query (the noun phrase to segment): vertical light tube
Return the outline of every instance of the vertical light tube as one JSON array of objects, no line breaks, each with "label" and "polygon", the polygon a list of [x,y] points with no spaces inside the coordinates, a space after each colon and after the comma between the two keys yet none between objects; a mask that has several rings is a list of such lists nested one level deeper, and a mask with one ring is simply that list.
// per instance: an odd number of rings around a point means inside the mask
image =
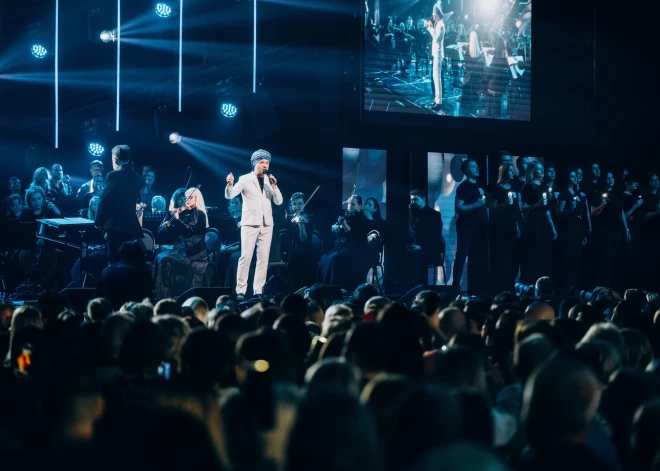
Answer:
[{"label": "vertical light tube", "polygon": [[54,76],[55,81],[54,86],[55,112],[55,126],[54,147],[59,148],[59,61],[59,0],[55,0],[55,53]]},{"label": "vertical light tube", "polygon": [[179,70],[178,93],[178,112],[182,112],[182,39],[183,21],[182,17],[183,11],[183,0],[180,0],[180,4],[179,15],[180,19],[179,32]]},{"label": "vertical light tube", "polygon": [[119,131],[119,124],[120,102],[120,44],[121,8],[121,0],[117,0],[117,34],[116,38],[117,44],[117,72],[116,83],[116,131]]},{"label": "vertical light tube", "polygon": [[253,88],[253,93],[256,93],[257,71],[257,0],[253,0]]}]

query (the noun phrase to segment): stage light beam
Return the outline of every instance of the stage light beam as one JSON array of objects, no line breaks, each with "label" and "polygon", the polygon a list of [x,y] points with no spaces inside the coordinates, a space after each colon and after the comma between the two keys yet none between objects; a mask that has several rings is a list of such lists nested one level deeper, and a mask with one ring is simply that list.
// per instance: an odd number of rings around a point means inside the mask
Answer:
[{"label": "stage light beam", "polygon": [[100,33],[100,38],[104,43],[113,42],[116,40],[116,36],[114,31],[111,31],[105,30]]},{"label": "stage light beam", "polygon": [[35,44],[31,46],[31,52],[33,56],[39,59],[41,59],[45,58],[48,52],[46,48],[46,47],[40,44]]}]

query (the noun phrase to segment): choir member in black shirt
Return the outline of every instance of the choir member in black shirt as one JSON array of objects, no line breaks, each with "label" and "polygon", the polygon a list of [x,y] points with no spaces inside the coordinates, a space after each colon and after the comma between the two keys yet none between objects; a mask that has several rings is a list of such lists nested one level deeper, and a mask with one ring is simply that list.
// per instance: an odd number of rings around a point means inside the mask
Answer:
[{"label": "choir member in black shirt", "polygon": [[523,156],[517,159],[516,164],[519,174],[511,181],[512,191],[520,193],[525,183],[525,177],[529,163],[529,157]]},{"label": "choir member in black shirt", "polygon": [[578,189],[577,174],[574,169],[567,169],[565,177],[565,185],[558,195],[557,208],[557,227],[558,239],[556,245],[555,267],[557,291],[561,295],[567,294],[571,287],[579,287],[581,280],[582,257],[583,247],[587,242],[587,235],[591,230],[591,224],[589,208],[586,194]]},{"label": "choir member in black shirt", "polygon": [[593,240],[591,250],[591,285],[596,286],[611,286],[612,269],[616,255],[624,238],[627,243],[631,238],[626,219],[622,206],[621,198],[612,191],[615,183],[613,172],[607,172],[605,180],[605,184],[600,193],[600,198],[596,200],[590,200],[593,229]]},{"label": "choir member in black shirt", "polygon": [[538,279],[543,276],[550,276],[552,272],[552,242],[557,236],[554,225],[548,206],[548,195],[546,189],[542,184],[544,173],[544,166],[539,162],[531,162],[528,167],[526,183],[522,190],[521,199],[521,208],[526,220],[522,233],[523,258],[521,262],[521,282],[528,285],[535,284]]},{"label": "choir member in black shirt", "polygon": [[556,173],[555,169],[554,164],[550,163],[544,164],[544,184],[548,197],[548,207],[554,222],[556,216],[558,189],[556,186]]},{"label": "choir member in black shirt", "polygon": [[455,199],[455,210],[457,215],[457,248],[453,270],[453,286],[460,287],[466,259],[468,257],[468,291],[476,294],[487,292],[488,278],[488,214],[485,207],[486,201],[485,192],[476,181],[479,176],[479,168],[476,161],[468,159],[462,163],[461,169],[467,178],[457,187]]},{"label": "choir member in black shirt", "polygon": [[643,220],[641,224],[641,229],[643,241],[643,247],[645,259],[646,273],[645,289],[656,291],[660,290],[660,272],[657,265],[660,264],[660,244],[658,244],[658,234],[660,234],[660,194],[659,189],[660,185],[660,181],[657,174],[652,173],[649,175],[647,191],[643,195],[644,202],[642,208]]},{"label": "choir member in black shirt", "polygon": [[318,282],[334,285],[339,285],[343,288],[352,290],[365,281],[371,260],[367,239],[369,228],[368,222],[362,211],[362,196],[355,195],[349,200],[346,212],[338,218],[338,222],[332,226],[332,232],[336,235],[335,248],[322,256],[319,265]]},{"label": "choir member in black shirt", "polygon": [[624,244],[621,248],[617,261],[614,277],[616,286],[624,289],[632,287],[638,287],[644,284],[643,274],[644,260],[643,247],[641,233],[641,225],[643,218],[643,208],[644,201],[642,195],[638,193],[638,187],[639,183],[638,178],[629,173],[624,178],[625,189],[620,196],[623,210],[631,236],[634,243]]},{"label": "choir member in black shirt", "polygon": [[382,238],[384,235],[385,221],[382,217],[380,209],[380,204],[374,197],[370,197],[365,200],[365,203],[362,210],[365,217],[369,222],[368,225],[370,227],[369,231],[374,230],[378,231]]},{"label": "choir member in black shirt", "polygon": [[580,188],[587,196],[590,201],[600,201],[600,198],[596,196],[596,192],[600,191],[601,187],[600,179],[601,175],[601,171],[598,163],[592,162],[589,167],[587,173],[588,173],[580,184]]},{"label": "choir member in black shirt", "polygon": [[575,169],[576,175],[577,185],[577,189],[583,191],[584,193],[583,184],[583,172],[582,168],[579,167]]},{"label": "choir member in black shirt", "polygon": [[411,288],[418,285],[426,285],[428,281],[428,267],[439,265],[444,254],[444,246],[442,236],[443,225],[440,213],[429,206],[420,190],[412,190],[410,194],[410,219],[409,224],[411,240],[411,244],[407,246],[407,252],[406,259],[408,267],[408,278]]},{"label": "choir member in black shirt", "polygon": [[499,168],[497,185],[490,190],[490,217],[491,257],[490,284],[491,292],[496,294],[513,289],[516,275],[515,260],[514,256],[520,232],[519,222],[521,219],[519,207],[519,194],[513,190],[512,183],[514,179],[513,165],[509,163],[502,163]]}]

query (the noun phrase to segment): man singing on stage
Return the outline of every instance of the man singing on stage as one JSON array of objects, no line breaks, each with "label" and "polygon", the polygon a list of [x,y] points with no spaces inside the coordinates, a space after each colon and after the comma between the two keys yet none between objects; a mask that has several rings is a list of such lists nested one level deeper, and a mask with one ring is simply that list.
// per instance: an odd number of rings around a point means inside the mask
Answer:
[{"label": "man singing on stage", "polygon": [[136,203],[139,197],[140,183],[140,177],[133,169],[130,164],[131,159],[130,148],[125,145],[117,145],[112,150],[112,162],[114,170],[107,175],[104,189],[99,200],[95,223],[98,228],[105,232],[105,236],[108,242],[109,262],[114,263],[117,252],[123,242],[134,240],[141,237],[142,231],[136,213]]},{"label": "man singing on stage", "polygon": [[227,178],[227,185],[225,189],[225,198],[229,200],[241,194],[243,201],[241,223],[241,255],[238,266],[236,293],[239,301],[244,300],[248,279],[249,269],[255,247],[257,245],[257,261],[253,285],[253,294],[261,297],[266,280],[268,261],[273,231],[273,221],[271,201],[280,206],[284,200],[277,184],[277,180],[268,173],[271,157],[270,153],[260,149],[253,153],[251,159],[252,172],[240,177],[238,183],[234,187],[234,176],[230,173]]}]

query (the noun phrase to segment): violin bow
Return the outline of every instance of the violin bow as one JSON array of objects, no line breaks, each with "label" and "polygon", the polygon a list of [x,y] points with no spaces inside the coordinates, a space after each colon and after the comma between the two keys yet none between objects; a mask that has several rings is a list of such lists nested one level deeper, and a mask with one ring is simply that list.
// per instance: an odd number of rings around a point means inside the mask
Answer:
[{"label": "violin bow", "polygon": [[320,188],[320,185],[318,185],[312,193],[310,197],[308,198],[306,202],[304,202],[303,206],[300,211],[300,213],[302,213],[309,202]]}]

